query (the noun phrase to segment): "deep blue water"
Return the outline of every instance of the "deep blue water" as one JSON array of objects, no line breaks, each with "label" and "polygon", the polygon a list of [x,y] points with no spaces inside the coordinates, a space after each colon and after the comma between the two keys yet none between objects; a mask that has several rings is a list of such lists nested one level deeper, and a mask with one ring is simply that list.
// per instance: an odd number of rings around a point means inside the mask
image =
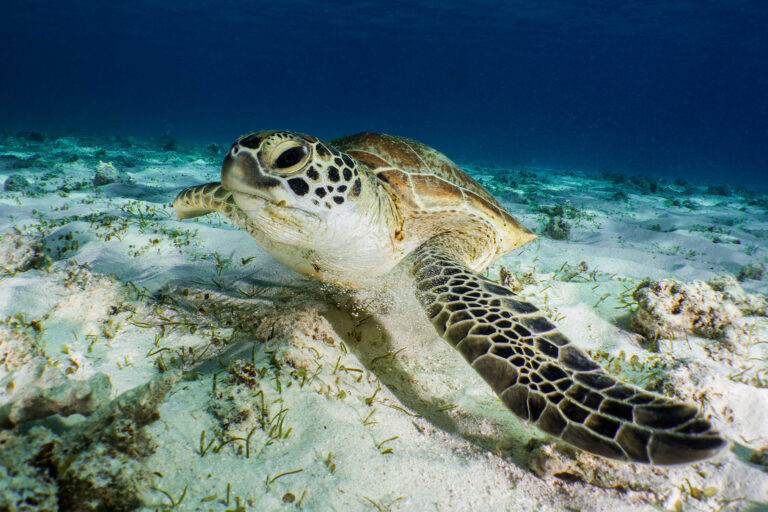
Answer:
[{"label": "deep blue water", "polygon": [[265,128],[288,128],[327,138],[351,132],[374,130],[409,136],[435,146],[456,160],[616,171],[768,186],[768,3],[762,0],[574,1],[328,1],[99,1],[1,0],[0,19],[0,130],[34,129],[52,133],[155,135],[167,132],[183,140],[227,143],[242,133]]}]

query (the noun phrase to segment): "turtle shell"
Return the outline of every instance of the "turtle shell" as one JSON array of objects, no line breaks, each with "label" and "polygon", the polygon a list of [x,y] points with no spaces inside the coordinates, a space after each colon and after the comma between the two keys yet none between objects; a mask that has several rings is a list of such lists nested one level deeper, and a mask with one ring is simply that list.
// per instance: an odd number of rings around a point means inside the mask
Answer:
[{"label": "turtle shell", "polygon": [[[454,234],[463,234],[470,239],[480,230],[488,232],[494,242],[488,248],[492,253],[484,256],[474,266],[484,267],[503,254],[531,240],[536,236],[517,221],[487,190],[447,157],[429,146],[407,138],[371,132],[365,132],[330,140],[333,146],[349,155],[378,177],[396,200],[406,221],[410,220],[411,230],[439,223],[444,231]],[[435,232],[434,227],[428,227],[427,231]]]}]

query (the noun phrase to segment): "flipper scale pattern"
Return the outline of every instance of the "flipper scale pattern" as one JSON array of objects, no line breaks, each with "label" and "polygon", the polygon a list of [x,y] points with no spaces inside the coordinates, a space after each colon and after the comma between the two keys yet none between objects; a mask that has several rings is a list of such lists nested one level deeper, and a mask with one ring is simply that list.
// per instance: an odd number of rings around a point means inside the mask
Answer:
[{"label": "flipper scale pattern", "polygon": [[654,464],[673,464],[690,462],[712,456],[726,443],[694,406],[678,402],[617,381],[568,340],[538,309],[507,289],[476,274],[438,237],[427,242],[408,256],[408,264],[415,282],[416,295],[439,335],[456,348],[492,388],[511,411],[544,431],[588,452],[611,458]]},{"label": "flipper scale pattern", "polygon": [[247,230],[252,236],[256,237],[258,231],[252,220],[236,205],[231,192],[225,189],[219,181],[187,188],[178,193],[172,204],[177,216],[181,219],[192,218],[215,212],[219,213],[230,219],[235,224]]}]

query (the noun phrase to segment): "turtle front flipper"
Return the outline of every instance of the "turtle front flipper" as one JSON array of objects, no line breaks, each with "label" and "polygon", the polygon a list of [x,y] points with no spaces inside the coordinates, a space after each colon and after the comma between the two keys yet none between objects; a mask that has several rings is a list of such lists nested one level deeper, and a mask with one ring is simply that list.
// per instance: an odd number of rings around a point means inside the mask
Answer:
[{"label": "turtle front flipper", "polygon": [[257,240],[263,238],[258,228],[250,218],[238,207],[233,198],[232,192],[224,188],[219,181],[187,188],[178,193],[172,204],[179,219],[193,218],[215,212],[223,215],[229,219],[232,223],[245,229]]},{"label": "turtle front flipper", "polygon": [[542,430],[588,452],[611,458],[655,464],[686,463],[710,457],[726,443],[694,406],[678,402],[617,381],[569,341],[538,309],[507,289],[474,273],[439,238],[428,241],[408,256],[409,269],[415,282],[416,295],[440,336],[456,348],[494,390],[509,409]]},{"label": "turtle front flipper", "polygon": [[215,212],[219,212],[226,216],[231,218],[237,208],[232,197],[232,193],[224,188],[219,182],[214,182],[203,185],[196,186],[184,189],[177,195],[172,204],[177,216],[181,219],[193,218]]}]

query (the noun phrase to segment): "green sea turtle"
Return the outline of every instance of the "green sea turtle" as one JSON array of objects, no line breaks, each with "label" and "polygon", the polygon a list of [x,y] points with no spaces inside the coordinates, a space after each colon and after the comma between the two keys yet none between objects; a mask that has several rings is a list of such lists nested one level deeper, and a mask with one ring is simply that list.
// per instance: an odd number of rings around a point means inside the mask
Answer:
[{"label": "green sea turtle", "polygon": [[478,274],[505,253],[536,237],[518,222],[484,188],[444,155],[419,142],[399,137],[368,132],[324,142],[312,136],[288,131],[266,131],[241,137],[230,149],[222,166],[221,182],[184,189],[172,203],[180,219],[219,212],[247,230],[260,246],[284,264],[305,275],[345,288],[364,288],[399,267],[411,277],[416,297],[439,335],[456,348],[493,389],[512,412],[550,434],[591,453],[611,458],[655,464],[686,463],[711,456],[726,443],[694,406],[678,402],[617,381],[569,341],[541,311],[511,291]]}]

